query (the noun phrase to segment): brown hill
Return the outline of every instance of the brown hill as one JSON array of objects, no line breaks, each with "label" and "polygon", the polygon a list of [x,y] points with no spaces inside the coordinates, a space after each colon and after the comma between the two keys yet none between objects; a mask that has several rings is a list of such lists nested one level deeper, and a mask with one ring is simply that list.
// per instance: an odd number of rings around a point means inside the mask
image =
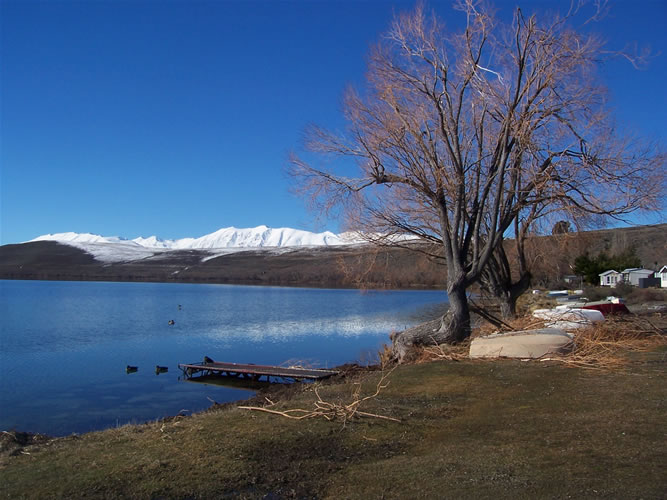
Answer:
[{"label": "brown hill", "polygon": [[130,262],[110,263],[99,262],[81,249],[54,242],[34,242],[0,247],[0,279],[181,282],[330,287],[378,287],[382,288],[439,287],[445,282],[441,267],[414,253],[399,249],[374,249],[366,247],[328,247],[290,250],[279,254],[263,250],[239,252],[212,258],[207,250],[179,250],[156,254],[148,258]]},{"label": "brown hill", "polygon": [[[380,249],[360,246],[352,247],[328,247],[290,250],[280,253],[261,250],[234,253],[204,260],[211,255],[206,250],[180,250],[157,254],[142,260],[110,264],[100,262],[82,250],[54,242],[44,241],[0,246],[0,279],[88,280],[99,281],[144,281],[335,287],[431,288],[444,286],[446,268],[419,253],[401,249]],[[558,281],[563,275],[572,273],[571,266],[575,257],[587,251],[592,255],[605,251],[614,255],[633,245],[646,268],[655,268],[667,264],[667,224],[662,224],[530,238],[528,246],[536,282]]]},{"label": "brown hill", "polygon": [[667,264],[667,224],[640,226],[625,228],[609,229],[540,237],[532,237],[527,245],[529,255],[533,263],[534,275],[538,280],[549,281],[559,280],[562,276],[573,273],[572,266],[575,258],[586,253],[594,257],[602,252],[612,255],[619,254],[630,248],[634,248],[644,267],[648,269],[658,269]]}]

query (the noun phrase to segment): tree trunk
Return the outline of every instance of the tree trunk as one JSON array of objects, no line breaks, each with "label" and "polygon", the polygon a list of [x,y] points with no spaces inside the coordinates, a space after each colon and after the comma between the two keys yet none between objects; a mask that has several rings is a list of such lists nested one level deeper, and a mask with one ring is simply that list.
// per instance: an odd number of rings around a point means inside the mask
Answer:
[{"label": "tree trunk", "polygon": [[446,314],[440,319],[428,322],[392,335],[392,350],[394,358],[401,362],[412,348],[416,346],[445,344],[443,343],[454,344],[469,338],[471,330],[470,314],[466,292],[466,287],[461,285],[448,286],[449,307]]},{"label": "tree trunk", "polygon": [[516,304],[518,297],[509,292],[496,295],[496,299],[497,299],[500,310],[500,314],[502,319],[512,319],[516,318]]},{"label": "tree trunk", "polygon": [[438,332],[438,343],[448,343],[452,344],[460,342],[468,338],[471,333],[470,313],[465,286],[457,286],[455,287],[448,287],[449,308],[446,314],[443,316],[441,326]]},{"label": "tree trunk", "polygon": [[517,316],[517,310],[516,308],[518,299],[525,291],[529,289],[532,279],[532,273],[525,272],[517,282],[509,284],[504,287],[497,287],[491,290],[491,293],[499,306],[501,318],[505,320],[510,319],[515,319]]},{"label": "tree trunk", "polygon": [[517,317],[516,306],[517,300],[530,286],[532,275],[527,268],[523,245],[523,241],[517,240],[516,246],[519,279],[513,283],[509,260],[502,246],[497,249],[489,260],[480,278],[481,288],[492,296],[499,307],[502,319],[513,319]]}]

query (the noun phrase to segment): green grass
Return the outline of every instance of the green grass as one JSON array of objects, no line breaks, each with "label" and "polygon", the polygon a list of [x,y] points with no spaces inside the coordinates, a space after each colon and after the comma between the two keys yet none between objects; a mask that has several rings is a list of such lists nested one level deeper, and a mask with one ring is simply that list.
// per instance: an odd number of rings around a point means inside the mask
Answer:
[{"label": "green grass", "polygon": [[[6,452],[0,461],[0,494],[5,498],[345,498],[663,498],[667,487],[667,451],[665,447],[667,428],[666,350],[641,356],[622,372],[596,372],[532,362],[439,362],[401,367],[392,374],[389,387],[362,409],[402,419],[400,423],[371,419],[340,423],[316,419],[297,421],[232,407],[168,421],[108,430],[27,447],[10,457]],[[327,401],[348,401],[354,387],[349,383],[322,387],[320,393]],[[311,408],[315,397],[311,390],[277,403],[277,409]],[[369,374],[364,382],[365,393],[372,393],[379,374]]]}]

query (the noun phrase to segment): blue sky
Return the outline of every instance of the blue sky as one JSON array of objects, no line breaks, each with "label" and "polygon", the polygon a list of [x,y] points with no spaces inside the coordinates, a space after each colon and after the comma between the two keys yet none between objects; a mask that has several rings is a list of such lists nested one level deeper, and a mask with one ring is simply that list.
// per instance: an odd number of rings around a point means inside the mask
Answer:
[{"label": "blue sky", "polygon": [[[156,235],[165,238],[197,237],[226,226],[249,227],[260,225],[338,231],[338,221],[319,221],[288,191],[289,182],[284,173],[288,152],[300,148],[303,127],[312,122],[333,128],[343,127],[339,100],[346,85],[362,85],[368,49],[388,27],[394,11],[410,9],[414,1],[160,1],[156,0],[92,1],[66,1],[0,0],[1,45],[0,192],[0,243],[5,244],[29,240],[41,234],[70,231],[134,237]],[[638,71],[618,59],[603,69],[619,124],[665,143],[667,119],[667,4],[664,0],[613,2],[611,17],[592,27],[618,48],[631,41],[651,48],[657,55],[646,70]],[[508,15],[517,2],[527,10],[551,7],[555,2],[496,1],[496,6]],[[461,15],[451,10],[450,2],[430,2],[447,21]]]}]

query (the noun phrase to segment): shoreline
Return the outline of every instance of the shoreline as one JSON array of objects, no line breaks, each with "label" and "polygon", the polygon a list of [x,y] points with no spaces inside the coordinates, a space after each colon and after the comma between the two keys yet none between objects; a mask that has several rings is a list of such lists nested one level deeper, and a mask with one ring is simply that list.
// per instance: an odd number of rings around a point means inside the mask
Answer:
[{"label": "shoreline", "polygon": [[[362,403],[362,411],[399,420],[395,421],[360,417],[346,421],[317,418],[298,420],[238,408],[239,402],[227,403],[196,414],[49,440],[40,439],[0,455],[3,496],[14,498],[269,498],[426,498],[442,497],[443,484],[449,497],[475,499],[500,494],[500,498],[596,496],[619,498],[661,498],[667,484],[661,465],[667,457],[662,441],[664,408],[667,390],[663,383],[667,361],[664,348],[632,357],[627,369],[612,372],[583,370],[550,363],[525,363],[517,361],[441,361],[399,366],[377,396]],[[361,397],[373,394],[382,374],[371,372],[319,387],[320,401],[347,404],[359,387]],[[293,389],[291,394],[269,396],[270,402],[260,396],[247,404],[276,410],[311,409],[317,398],[313,391]]]},{"label": "shoreline", "polygon": [[388,286],[382,283],[370,283],[358,286],[352,286],[344,284],[330,284],[315,282],[259,282],[250,280],[246,281],[239,280],[235,281],[180,279],[171,279],[167,280],[157,279],[112,279],[108,277],[92,278],[85,278],[73,276],[63,277],[10,277],[0,275],[0,280],[15,281],[73,282],[118,283],[151,283],[172,284],[215,285],[290,288],[320,289],[343,290],[376,291],[434,291],[441,290],[446,293],[442,286],[434,285]]},{"label": "shoreline", "polygon": [[[243,389],[255,391],[253,395],[231,401],[219,402],[212,400],[209,407],[196,411],[161,417],[140,422],[128,422],[122,425],[112,426],[81,432],[74,432],[63,435],[55,435],[22,429],[0,429],[0,452],[5,451],[2,445],[2,439],[9,435],[20,436],[27,441],[36,438],[39,442],[65,439],[97,433],[102,433],[115,429],[130,426],[144,426],[153,425],[158,423],[171,422],[177,419],[189,418],[215,411],[228,409],[240,405],[261,404],[265,403],[266,398],[277,397],[287,400],[300,393],[313,382],[296,382],[289,383],[270,383],[269,387],[254,389]],[[381,370],[380,365],[376,364],[364,366],[354,363],[346,363],[332,368],[340,373],[327,379],[317,382],[322,385],[332,385],[345,384],[348,377],[356,377]],[[231,376],[229,380],[239,380]]]}]

